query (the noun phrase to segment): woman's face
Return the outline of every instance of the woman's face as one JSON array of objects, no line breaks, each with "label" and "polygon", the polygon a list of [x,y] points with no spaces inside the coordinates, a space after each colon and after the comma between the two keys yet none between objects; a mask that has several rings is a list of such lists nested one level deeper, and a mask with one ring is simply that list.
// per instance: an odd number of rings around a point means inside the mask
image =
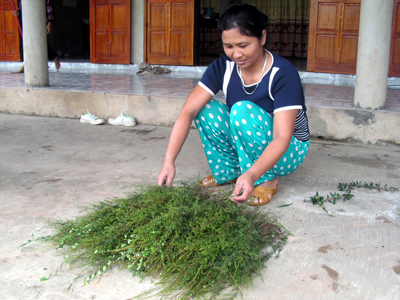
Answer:
[{"label": "woman's face", "polygon": [[263,45],[265,44],[266,34],[265,29],[263,32],[263,36],[260,41],[260,39],[256,37],[247,36],[242,34],[237,28],[233,29],[222,31],[222,40],[224,48],[226,55],[232,59],[239,67],[243,69],[250,68],[254,66],[261,61],[264,63],[263,57],[264,53]]}]

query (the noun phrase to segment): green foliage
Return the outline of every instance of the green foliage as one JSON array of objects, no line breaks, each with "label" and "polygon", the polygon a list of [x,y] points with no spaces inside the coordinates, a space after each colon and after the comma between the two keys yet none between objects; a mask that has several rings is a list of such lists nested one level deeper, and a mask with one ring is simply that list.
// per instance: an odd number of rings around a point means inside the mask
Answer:
[{"label": "green foliage", "polygon": [[364,182],[364,184],[363,185],[361,181],[353,181],[350,183],[339,183],[339,185],[338,187],[340,191],[350,192],[352,189],[361,187],[371,189],[369,190],[376,189],[380,192],[381,190],[388,191],[398,191],[398,188],[390,187],[386,186],[388,185],[386,183],[382,188],[380,183],[375,184],[371,182],[370,183]]},{"label": "green foliage", "polygon": [[133,275],[154,277],[160,279],[156,288],[146,295],[157,292],[160,297],[186,299],[201,297],[213,299],[218,297],[226,287],[229,291],[227,296],[233,297],[244,287],[250,287],[254,275],[259,275],[267,260],[280,250],[286,240],[285,228],[267,215],[245,205],[238,205],[229,200],[228,195],[196,185],[185,184],[181,187],[173,188],[163,188],[156,186],[143,187],[139,193],[128,194],[126,198],[116,198],[99,202],[86,214],[73,220],[53,223],[58,228],[54,235],[36,240],[50,242],[65,251],[64,262],[70,265],[81,266],[85,284],[96,277],[101,278],[102,274],[114,266],[129,269]]},{"label": "green foliage", "polygon": [[336,204],[336,201],[342,198],[344,203],[347,200],[351,200],[354,196],[351,191],[356,188],[367,188],[370,190],[375,189],[380,192],[381,190],[388,191],[398,191],[398,188],[390,187],[386,185],[382,187],[380,183],[376,184],[371,182],[369,183],[365,182],[363,185],[361,181],[353,181],[350,183],[339,183],[338,187],[339,191],[343,192],[342,194],[338,193],[330,193],[325,197],[319,195],[318,191],[315,196],[310,197],[310,201],[315,205],[319,205],[328,215],[333,216],[326,208],[325,203],[327,201],[333,204]]}]

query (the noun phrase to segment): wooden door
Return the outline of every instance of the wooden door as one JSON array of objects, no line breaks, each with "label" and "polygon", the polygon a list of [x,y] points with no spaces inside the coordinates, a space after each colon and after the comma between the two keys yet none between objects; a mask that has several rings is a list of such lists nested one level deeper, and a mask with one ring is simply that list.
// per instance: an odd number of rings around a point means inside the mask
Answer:
[{"label": "wooden door", "polygon": [[19,7],[18,6],[17,0],[0,0],[0,61],[21,61],[20,40],[19,26],[17,18],[12,14],[14,9],[11,1],[14,1],[15,7]]},{"label": "wooden door", "polygon": [[130,30],[131,26],[130,21],[131,9],[130,0],[90,0],[90,29],[91,63],[98,63],[125,64],[130,64]]},{"label": "wooden door", "polygon": [[194,33],[194,0],[145,0],[145,33],[144,31],[145,38],[144,61],[149,64],[180,65],[193,65]]},{"label": "wooden door", "polygon": [[394,0],[393,20],[392,27],[391,53],[390,58],[389,72],[389,76],[400,77],[400,0]]},{"label": "wooden door", "polygon": [[307,71],[351,74],[356,74],[356,69],[359,25],[361,0],[311,0],[310,17],[309,48],[308,52]]}]

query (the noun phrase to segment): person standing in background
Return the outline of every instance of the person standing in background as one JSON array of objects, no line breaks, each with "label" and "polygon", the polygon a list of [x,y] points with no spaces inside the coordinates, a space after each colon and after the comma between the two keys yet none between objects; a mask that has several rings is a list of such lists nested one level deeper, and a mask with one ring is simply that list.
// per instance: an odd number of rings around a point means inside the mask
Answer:
[{"label": "person standing in background", "polygon": [[[48,35],[52,30],[53,25],[54,21],[54,8],[53,1],[51,0],[46,0],[46,13],[47,21],[46,30]],[[48,42],[47,46],[48,50],[48,59],[50,60],[54,60],[55,66],[57,70],[59,70],[61,66],[59,58],[56,53],[51,47]],[[16,11],[14,11],[14,16],[19,17],[21,16],[21,20],[22,18],[22,0],[19,0],[19,5]]]}]

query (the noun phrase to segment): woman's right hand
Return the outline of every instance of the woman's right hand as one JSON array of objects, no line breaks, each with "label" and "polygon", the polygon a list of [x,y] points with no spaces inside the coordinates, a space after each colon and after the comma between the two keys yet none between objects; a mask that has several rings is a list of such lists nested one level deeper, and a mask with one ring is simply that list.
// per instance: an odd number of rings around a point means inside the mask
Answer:
[{"label": "woman's right hand", "polygon": [[211,99],[211,94],[207,91],[198,85],[197,85],[189,95],[173,127],[169,141],[164,161],[164,164],[157,178],[157,182],[159,186],[163,186],[165,184],[170,187],[172,185],[176,172],[175,161],[189,133],[193,119],[197,116],[200,111]]},{"label": "woman's right hand", "polygon": [[169,187],[171,187],[173,183],[174,178],[176,173],[175,165],[173,164],[164,164],[164,165],[158,175],[157,179],[157,183],[159,186],[163,186],[165,184]]}]

